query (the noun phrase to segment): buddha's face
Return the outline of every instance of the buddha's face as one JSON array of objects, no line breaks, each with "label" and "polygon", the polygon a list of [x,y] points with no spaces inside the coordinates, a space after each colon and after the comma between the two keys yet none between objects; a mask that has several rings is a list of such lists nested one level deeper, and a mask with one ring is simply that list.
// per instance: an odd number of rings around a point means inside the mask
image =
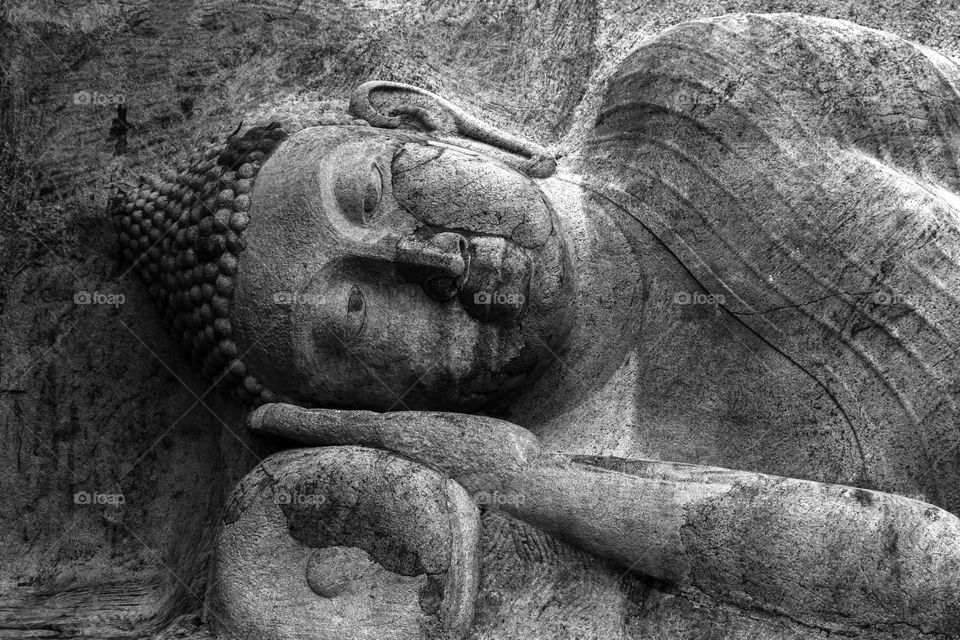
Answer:
[{"label": "buddha's face", "polygon": [[554,211],[534,181],[487,157],[438,143],[418,134],[359,127],[324,126],[303,130],[286,141],[262,167],[253,190],[246,249],[241,255],[233,313],[241,356],[270,390],[306,404],[391,409],[475,409],[512,391],[540,373],[562,347],[570,292],[569,261]]}]

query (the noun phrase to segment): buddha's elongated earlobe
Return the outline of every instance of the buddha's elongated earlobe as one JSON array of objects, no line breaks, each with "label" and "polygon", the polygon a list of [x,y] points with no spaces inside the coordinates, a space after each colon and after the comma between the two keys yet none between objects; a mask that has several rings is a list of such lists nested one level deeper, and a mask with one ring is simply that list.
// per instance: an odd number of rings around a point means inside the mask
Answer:
[{"label": "buddha's elongated earlobe", "polygon": [[556,171],[556,158],[549,150],[542,146],[504,131],[472,115],[445,99],[427,90],[403,83],[383,81],[369,81],[354,89],[350,99],[349,112],[354,116],[365,120],[375,127],[396,128],[405,121],[400,116],[405,114],[417,117],[430,132],[439,128],[436,118],[424,108],[413,105],[404,105],[394,108],[386,115],[371,104],[370,93],[375,90],[415,93],[426,97],[451,116],[457,133],[465,137],[492,145],[528,159],[517,167],[529,176],[536,178],[547,178]]}]

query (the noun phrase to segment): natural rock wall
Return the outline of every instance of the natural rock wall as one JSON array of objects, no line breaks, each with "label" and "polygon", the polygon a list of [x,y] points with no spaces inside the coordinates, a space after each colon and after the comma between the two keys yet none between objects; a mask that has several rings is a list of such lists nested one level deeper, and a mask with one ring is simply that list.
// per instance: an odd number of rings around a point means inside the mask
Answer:
[{"label": "natural rock wall", "polygon": [[[603,93],[607,73],[643,38],[686,19],[743,11],[794,11],[845,19],[896,33],[953,56],[960,54],[960,9],[929,2],[766,1],[645,3],[572,0],[533,2],[510,0],[401,2],[388,0],[277,2],[74,0],[63,2],[14,2],[2,7],[0,64],[0,364],[0,612],[1,628],[56,632],[58,637],[136,635],[198,610],[210,540],[226,491],[270,449],[243,433],[241,412],[209,389],[162,327],[145,290],[121,257],[105,206],[110,182],[130,185],[186,160],[204,139],[225,137],[245,118],[250,125],[259,115],[343,108],[349,89],[369,78],[400,80],[435,90],[502,126],[561,148],[580,137]],[[193,631],[190,618],[177,623],[184,633]]]}]

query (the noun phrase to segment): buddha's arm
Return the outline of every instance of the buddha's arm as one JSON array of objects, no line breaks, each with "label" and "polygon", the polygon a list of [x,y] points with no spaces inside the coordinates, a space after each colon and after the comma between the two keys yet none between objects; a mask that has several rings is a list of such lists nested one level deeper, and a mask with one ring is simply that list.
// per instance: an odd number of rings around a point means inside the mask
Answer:
[{"label": "buddha's arm", "polygon": [[304,409],[287,405],[265,405],[251,419],[252,429],[318,445],[353,444],[385,449],[437,469],[454,478],[483,501],[633,571],[682,586],[692,586],[725,601],[784,614],[804,623],[823,628],[869,627],[901,624],[936,633],[953,633],[960,624],[960,520],[937,507],[892,494],[746,472],[674,463],[581,457],[541,453],[534,436],[509,422],[460,414],[408,412],[384,414]]},{"label": "buddha's arm", "polygon": [[877,627],[902,624],[933,633],[955,634],[960,628],[960,519],[936,507],[897,495],[842,486],[695,465],[609,459],[580,460],[556,456],[505,479],[496,490],[512,500],[503,500],[502,509],[540,528],[557,533],[585,549],[618,562],[626,568],[683,586],[690,585],[722,600],[743,606],[784,614],[807,625],[829,629]]},{"label": "buddha's arm", "polygon": [[273,403],[261,406],[250,415],[249,426],[253,432],[284,437],[300,443],[321,446],[344,445],[364,446],[386,450],[436,469],[451,477],[492,472],[505,473],[529,466],[540,454],[539,442],[529,431],[507,421],[459,413],[410,411],[382,413],[320,409],[307,409],[288,404]]}]

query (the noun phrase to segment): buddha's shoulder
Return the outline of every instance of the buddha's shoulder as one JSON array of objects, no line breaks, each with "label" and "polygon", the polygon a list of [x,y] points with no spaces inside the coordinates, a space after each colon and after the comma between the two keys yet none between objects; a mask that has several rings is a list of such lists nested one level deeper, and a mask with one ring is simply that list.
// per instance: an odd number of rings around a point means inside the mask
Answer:
[{"label": "buddha's shoulder", "polygon": [[879,56],[927,56],[931,51],[896,34],[867,27],[848,21],[794,13],[739,13],[682,22],[640,42],[618,67],[613,80],[620,80],[641,69],[661,69],[680,68],[702,73],[724,69],[735,64],[742,75],[779,69],[793,73],[817,74],[826,67],[834,71],[855,62],[857,58],[867,57],[878,67],[896,71],[880,64]]},{"label": "buddha's shoulder", "polygon": [[826,105],[832,111],[842,110],[855,97],[870,102],[898,101],[910,91],[926,100],[955,100],[960,80],[960,67],[953,59],[897,35],[845,21],[791,13],[771,14],[732,14],[678,24],[638,43],[609,77],[606,107],[631,101],[697,115],[708,115],[728,102],[757,105],[815,101]]},{"label": "buddha's shoulder", "polygon": [[705,145],[742,164],[769,147],[769,153],[794,157],[834,155],[845,150],[858,152],[902,172],[931,178],[954,191],[958,186],[952,149],[960,142],[960,64],[942,54],[893,34],[840,20],[788,13],[780,14],[734,14],[678,24],[642,42],[615,68],[592,125],[591,143],[647,147],[650,140],[700,160]]}]

